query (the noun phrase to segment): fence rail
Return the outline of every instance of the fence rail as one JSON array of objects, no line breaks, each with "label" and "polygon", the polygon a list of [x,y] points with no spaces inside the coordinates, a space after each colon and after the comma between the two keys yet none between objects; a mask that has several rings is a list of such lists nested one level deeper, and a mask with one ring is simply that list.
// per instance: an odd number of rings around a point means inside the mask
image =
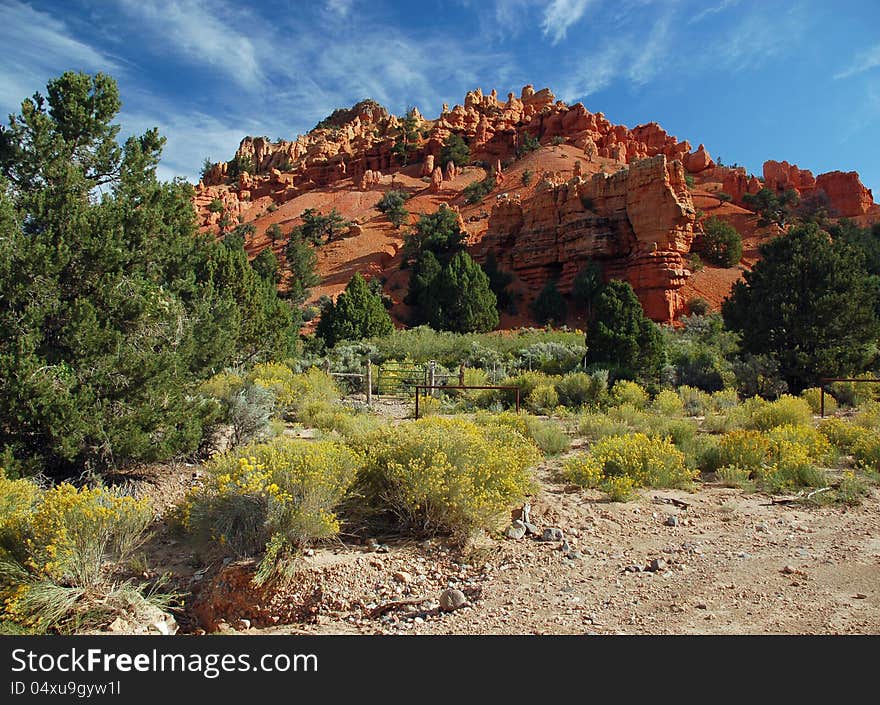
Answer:
[{"label": "fence rail", "polygon": [[465,390],[502,390],[515,391],[515,403],[516,413],[520,414],[520,387],[512,386],[474,385],[415,385],[415,418],[418,419],[420,415],[420,390],[428,391],[429,390],[448,390],[452,389]]}]

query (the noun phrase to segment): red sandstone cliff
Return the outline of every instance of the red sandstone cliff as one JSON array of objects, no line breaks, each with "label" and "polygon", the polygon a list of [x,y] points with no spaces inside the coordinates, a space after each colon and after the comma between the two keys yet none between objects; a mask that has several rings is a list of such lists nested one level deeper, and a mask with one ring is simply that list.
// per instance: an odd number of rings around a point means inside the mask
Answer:
[{"label": "red sandstone cliff", "polygon": [[[591,113],[580,103],[569,106],[546,90],[526,86],[518,97],[471,91],[460,106],[446,107],[434,121],[414,113],[420,137],[404,168],[393,150],[402,122],[374,101],[364,101],[347,110],[338,110],[308,134],[290,141],[245,137],[236,152],[236,164],[251,163],[254,173],[244,172],[230,180],[230,164],[222,161],[211,168],[196,189],[194,203],[202,229],[214,229],[221,217],[216,204],[234,221],[254,222],[258,233],[248,247],[253,254],[269,244],[264,232],[271,223],[294,224],[304,208],[340,208],[359,223],[345,243],[319,251],[319,270],[325,282],[316,290],[332,295],[343,287],[354,262],[369,262],[373,274],[381,273],[403,286],[391,269],[403,233],[389,230],[372,208],[384,189],[405,188],[412,197],[408,206],[413,213],[428,212],[444,202],[459,206],[477,259],[490,250],[515,274],[520,292],[529,299],[553,276],[565,292],[588,257],[603,261],[606,276],[629,280],[652,319],[668,322],[685,310],[690,272],[685,264],[695,230],[695,213],[724,205],[713,193],[726,191],[734,202],[714,213],[755,235],[754,219],[742,208],[743,196],[765,187],[780,191],[794,189],[803,197],[823,192],[837,215],[873,218],[880,210],[856,173],[831,172],[817,176],[786,162],[765,162],[762,181],[739,167],[718,166],[702,143],[696,150],[652,122],[632,128],[613,124],[600,113]],[[438,162],[442,144],[452,132],[466,138],[474,160],[496,170],[496,197],[471,207],[459,197],[464,187],[487,172],[469,166],[464,173]],[[514,159],[526,139],[540,139],[542,150],[522,160]],[[524,172],[536,171],[532,187],[520,184]],[[684,174],[696,181],[689,190]]]}]

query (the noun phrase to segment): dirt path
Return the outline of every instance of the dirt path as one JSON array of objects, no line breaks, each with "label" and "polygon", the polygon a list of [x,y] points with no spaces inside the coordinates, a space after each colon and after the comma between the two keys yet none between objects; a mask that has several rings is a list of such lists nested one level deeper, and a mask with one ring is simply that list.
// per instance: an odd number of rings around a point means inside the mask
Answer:
[{"label": "dirt path", "polygon": [[[880,506],[877,490],[858,508],[770,505],[766,496],[706,485],[695,493],[644,490],[639,500],[619,505],[557,483],[545,468],[540,474],[540,490],[532,502],[532,518],[541,527],[560,527],[579,558],[565,557],[559,541],[487,539],[461,557],[433,542],[388,548],[388,553],[369,553],[356,545],[320,551],[307,560],[310,574],[317,575],[328,606],[318,611],[315,623],[248,629],[252,633],[304,633],[525,634],[880,633]],[[471,597],[471,606],[449,613],[439,612],[437,598],[445,587],[458,588]],[[371,618],[375,606],[425,596],[421,605],[403,605]],[[662,500],[673,498],[689,503],[685,510]]]}]

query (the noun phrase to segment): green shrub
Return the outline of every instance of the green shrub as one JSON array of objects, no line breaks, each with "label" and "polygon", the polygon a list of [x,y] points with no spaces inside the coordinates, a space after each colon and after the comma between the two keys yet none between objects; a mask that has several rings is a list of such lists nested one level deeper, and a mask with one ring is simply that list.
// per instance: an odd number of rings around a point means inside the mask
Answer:
[{"label": "green shrub", "polygon": [[612,387],[610,396],[612,404],[618,406],[628,404],[638,409],[644,409],[649,400],[649,396],[645,389],[640,385],[634,382],[627,380],[618,380]]},{"label": "green shrub", "polygon": [[389,427],[363,439],[359,444],[367,456],[367,466],[359,484],[363,504],[375,514],[390,514],[397,525],[424,534],[450,534],[463,539],[478,528],[495,529],[513,505],[522,500],[531,488],[530,468],[540,460],[540,452],[535,444],[505,425],[480,426],[463,420],[434,417]]},{"label": "green shrub", "polygon": [[638,429],[650,436],[658,438],[668,438],[679,448],[687,445],[697,434],[697,424],[687,419],[673,418],[649,415],[645,417],[645,423]]},{"label": "green shrub", "polygon": [[705,298],[699,297],[694,297],[687,302],[687,307],[691,315],[703,316],[709,313],[711,309],[709,302]]},{"label": "green shrub", "polygon": [[655,397],[652,403],[652,408],[659,413],[668,416],[674,416],[683,413],[684,409],[684,404],[679,394],[671,390],[661,390]]},{"label": "green shrub", "polygon": [[797,425],[806,425],[811,423],[812,417],[810,406],[805,399],[795,397],[786,394],[781,396],[773,402],[765,402],[753,410],[751,417],[751,422],[754,428],[765,431],[775,427],[788,424]]},{"label": "green shrub", "polygon": [[876,429],[880,428],[880,402],[872,401],[864,401],[857,408],[857,412],[852,418],[852,422],[856,425],[863,428]]},{"label": "green shrub", "polygon": [[704,232],[698,235],[693,248],[700,252],[701,256],[708,261],[720,267],[732,267],[739,263],[742,256],[742,238],[733,226],[715,217],[711,217],[703,223]]},{"label": "green shrub", "polygon": [[716,469],[716,478],[723,486],[749,489],[754,486],[750,479],[751,472],[747,469],[736,466],[728,465]]},{"label": "green shrub", "polygon": [[559,291],[555,282],[550,280],[545,285],[531,305],[530,309],[533,316],[538,323],[559,325],[564,323],[567,317],[568,307],[564,298]]},{"label": "green shrub", "polygon": [[847,471],[842,474],[837,488],[836,489],[836,501],[852,506],[858,505],[863,497],[869,494],[868,485],[852,471]]},{"label": "green shrub", "polygon": [[724,411],[736,407],[739,403],[738,395],[735,389],[724,389],[712,393],[711,398],[711,408],[715,411]]},{"label": "green shrub", "polygon": [[721,465],[719,445],[719,437],[707,434],[697,434],[679,447],[685,455],[685,462],[688,468],[695,472],[704,473],[716,471]]},{"label": "green shrub", "polygon": [[684,385],[678,388],[678,393],[682,400],[685,413],[689,416],[703,416],[711,406],[711,397],[708,393],[690,386]]},{"label": "green shrub", "polygon": [[[876,383],[871,382],[836,382],[830,385],[829,389],[833,395],[841,405],[848,406],[859,406],[865,402],[880,400],[880,382]],[[871,380],[876,379],[875,375],[866,373],[854,376],[858,379]]]},{"label": "green shrub", "polygon": [[630,430],[626,422],[613,419],[606,415],[601,413],[586,412],[577,417],[577,430],[578,434],[592,441],[596,441],[607,436],[616,436],[628,434]]},{"label": "green shrub", "polygon": [[358,455],[344,445],[335,442],[280,438],[266,443],[254,444],[214,457],[205,466],[206,474],[204,484],[190,493],[184,506],[184,525],[205,545],[217,548],[222,553],[238,556],[262,556],[257,578],[262,581],[276,574],[293,552],[316,541],[334,536],[339,531],[339,522],[334,511],[354,481],[362,461]]},{"label": "green shrub", "polygon": [[479,181],[475,181],[469,184],[462,190],[465,197],[465,202],[472,205],[480,202],[496,187],[496,179],[490,175]]},{"label": "green shrub", "polygon": [[825,474],[813,464],[807,447],[784,439],[771,440],[768,456],[768,461],[758,472],[758,478],[761,485],[770,492],[781,492],[790,490],[800,487],[820,487],[826,484]]},{"label": "green shrub", "polygon": [[233,429],[233,444],[238,445],[248,442],[256,438],[266,431],[276,405],[274,392],[270,389],[260,385],[248,384],[232,394],[225,400],[228,406],[227,418]]},{"label": "green shrub", "polygon": [[530,411],[537,412],[550,412],[558,405],[559,401],[558,395],[554,387],[549,384],[543,384],[535,387],[526,399],[525,405]]},{"label": "green shrub", "polygon": [[568,449],[570,445],[570,439],[557,422],[538,418],[533,416],[506,411],[498,413],[477,412],[474,422],[481,426],[504,426],[535,442],[544,454],[551,455],[556,455]]},{"label": "green shrub", "polygon": [[[803,390],[800,396],[808,403],[813,414],[819,414],[821,411],[821,388],[814,387]],[[837,409],[837,403],[832,395],[825,393],[824,408],[825,414],[833,414]]]}]

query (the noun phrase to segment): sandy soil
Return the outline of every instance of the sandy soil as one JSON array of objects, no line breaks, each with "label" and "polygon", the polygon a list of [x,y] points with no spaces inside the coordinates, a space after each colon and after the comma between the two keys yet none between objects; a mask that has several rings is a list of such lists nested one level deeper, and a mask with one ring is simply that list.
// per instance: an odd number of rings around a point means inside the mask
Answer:
[{"label": "sandy soil", "polygon": [[[564,484],[555,473],[560,461],[550,461],[537,469],[538,491],[531,500],[532,519],[542,533],[548,526],[561,529],[569,546],[530,535],[516,541],[499,535],[482,537],[462,551],[437,540],[397,542],[380,536],[374,541],[342,536],[346,540],[307,554],[293,587],[285,595],[238,595],[235,600],[214,599],[211,591],[229,583],[228,567],[202,563],[183,538],[161,520],[148,557],[155,573],[171,572],[177,588],[202,594],[190,604],[211,602],[220,620],[210,625],[219,630],[252,633],[462,634],[747,634],[758,633],[851,634],[880,633],[880,497],[877,489],[858,507],[773,504],[769,496],[704,483],[696,492],[643,490],[638,500],[623,504],[604,501],[599,494]],[[166,469],[143,487],[168,517],[186,489],[198,481],[199,469],[181,466]],[[453,612],[440,612],[439,597],[446,588],[461,589],[470,605]],[[206,625],[185,614],[178,619],[190,631]],[[308,616],[293,608],[308,596]]]}]

